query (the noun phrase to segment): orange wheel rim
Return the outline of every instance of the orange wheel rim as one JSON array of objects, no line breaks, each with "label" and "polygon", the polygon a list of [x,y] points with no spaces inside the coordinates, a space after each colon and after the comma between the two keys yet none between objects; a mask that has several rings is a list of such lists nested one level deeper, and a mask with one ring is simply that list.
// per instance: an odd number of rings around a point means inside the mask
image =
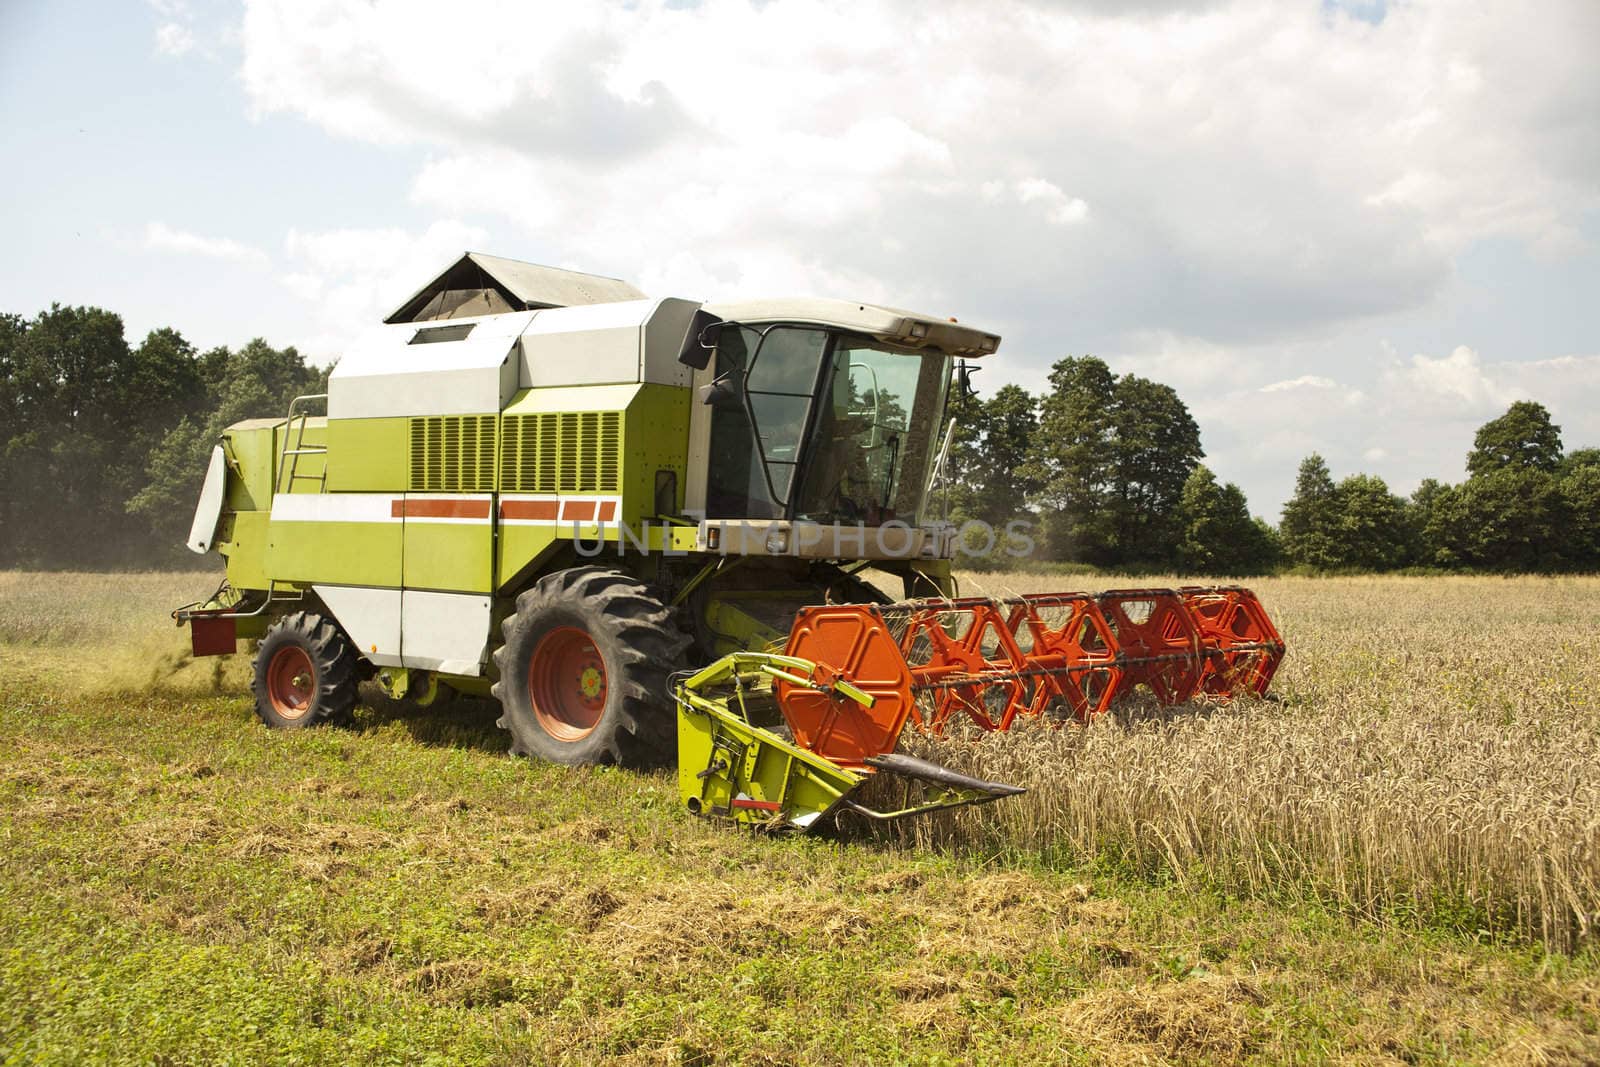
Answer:
[{"label": "orange wheel rim", "polygon": [[604,661],[589,634],[576,627],[559,627],[545,634],[534,650],[528,670],[528,690],[534,713],[540,725],[550,736],[565,742],[579,741],[593,732],[602,717],[607,696],[608,682]]},{"label": "orange wheel rim", "polygon": [[275,712],[285,719],[300,719],[310,711],[315,691],[314,667],[308,653],[298,646],[284,646],[273,655],[267,670],[267,691],[269,700]]}]

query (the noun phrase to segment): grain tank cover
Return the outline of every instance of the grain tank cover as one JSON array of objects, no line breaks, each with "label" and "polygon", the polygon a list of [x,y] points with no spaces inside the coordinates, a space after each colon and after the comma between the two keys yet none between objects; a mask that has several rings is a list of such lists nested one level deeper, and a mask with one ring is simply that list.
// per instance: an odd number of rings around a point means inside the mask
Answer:
[{"label": "grain tank cover", "polygon": [[458,319],[516,311],[617,302],[640,299],[646,295],[625,281],[472,252],[467,252],[445,271],[425,285],[384,320],[389,324]]},{"label": "grain tank cover", "polygon": [[359,338],[336,364],[329,378],[329,417],[334,419],[479,414],[501,411],[517,391],[529,388],[641,383],[688,387],[691,373],[677,359],[698,303],[666,298],[514,312],[472,318],[396,323],[376,328]]},{"label": "grain tank cover", "polygon": [[472,414],[500,411],[517,389],[519,337],[536,313],[529,311],[442,322],[402,323],[380,327],[362,336],[344,353],[329,375],[328,416],[333,419]]}]

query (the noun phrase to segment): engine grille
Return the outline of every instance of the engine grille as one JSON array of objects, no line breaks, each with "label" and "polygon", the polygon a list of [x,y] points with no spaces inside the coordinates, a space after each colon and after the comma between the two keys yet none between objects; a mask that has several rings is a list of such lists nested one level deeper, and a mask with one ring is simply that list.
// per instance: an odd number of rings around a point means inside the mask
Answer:
[{"label": "engine grille", "polygon": [[503,417],[501,435],[501,490],[513,492],[567,493],[611,493],[620,492],[621,444],[621,414],[617,412],[595,413],[544,413]]},{"label": "engine grille", "polygon": [[491,415],[415,417],[409,421],[409,489],[415,491],[490,492],[495,488],[495,416]]}]

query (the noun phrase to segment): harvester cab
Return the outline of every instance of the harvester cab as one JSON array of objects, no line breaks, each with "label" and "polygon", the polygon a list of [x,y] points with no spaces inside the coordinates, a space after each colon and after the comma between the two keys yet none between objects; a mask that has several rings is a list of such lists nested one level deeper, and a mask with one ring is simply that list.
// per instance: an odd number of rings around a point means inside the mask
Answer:
[{"label": "harvester cab", "polygon": [[[326,396],[296,398],[285,416],[232,425],[214,451],[189,545],[225,557],[228,579],[212,599],[178,609],[199,654],[234,652],[240,639],[255,639],[256,710],[269,725],[291,729],[347,715],[367,679],[395,697],[432,705],[461,692],[498,700],[513,752],[570,764],[677,762],[686,809],[771,826],[810,829],[848,811],[872,819],[996,799],[1016,792],[896,753],[902,729],[1000,731],[1028,718],[1086,720],[1141,683],[1165,701],[1264,689],[1283,647],[1256,601],[1243,590],[1144,590],[993,601],[957,598],[952,531],[931,517],[929,502],[950,437],[949,400],[955,364],[994,353],[1000,337],[948,319],[846,301],[783,300],[710,303],[648,298],[624,282],[469,253],[409,299],[335,364]],[[911,799],[887,811],[867,806],[858,786],[885,773],[907,780]],[[862,578],[866,568],[902,587],[898,603]]]}]

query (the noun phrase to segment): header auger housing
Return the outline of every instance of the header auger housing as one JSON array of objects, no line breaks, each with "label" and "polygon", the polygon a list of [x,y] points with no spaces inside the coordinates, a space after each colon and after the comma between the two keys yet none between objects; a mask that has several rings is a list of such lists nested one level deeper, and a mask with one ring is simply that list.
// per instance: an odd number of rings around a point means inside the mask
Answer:
[{"label": "header auger housing", "polygon": [[[774,300],[716,304],[646,297],[624,282],[468,253],[351,347],[331,371],[328,395],[296,398],[286,416],[231,425],[213,452],[188,545],[226,558],[227,580],[215,596],[174,613],[191,626],[195,655],[225,654],[256,638],[256,709],[267,724],[292,729],[344,717],[364,680],[413,703],[436,707],[458,692],[498,700],[513,752],[571,764],[678,764],[686,808],[773,827],[812,828],[847,812],[878,819],[1011,796],[1016,789],[963,776],[895,752],[903,728],[1004,730],[1024,718],[1087,721],[1139,684],[1164,701],[1265,690],[1283,647],[1255,598],[1241,589],[1142,590],[990,600],[959,598],[951,568],[956,539],[928,508],[954,426],[947,401],[957,362],[994,353],[1001,339],[947,318],[846,301]],[[852,796],[870,774],[891,774],[915,784],[921,796],[895,811],[870,810]],[[856,572],[868,566],[901,583],[906,602],[887,604]]]},{"label": "header auger housing", "polygon": [[[1025,720],[1088,723],[1143,685],[1163,704],[1178,704],[1199,696],[1264,695],[1284,652],[1284,644],[1253,593],[1238,587],[1186,587],[907,602],[806,607],[798,611],[783,654],[733,654],[680,682],[680,787],[690,811],[804,829],[842,811],[879,820],[1016,795],[1015,787],[975,779],[893,752],[901,732],[908,723],[932,734],[1004,731]],[[850,801],[849,792],[874,770],[892,772],[924,787],[924,799],[895,812],[878,812]]]}]

